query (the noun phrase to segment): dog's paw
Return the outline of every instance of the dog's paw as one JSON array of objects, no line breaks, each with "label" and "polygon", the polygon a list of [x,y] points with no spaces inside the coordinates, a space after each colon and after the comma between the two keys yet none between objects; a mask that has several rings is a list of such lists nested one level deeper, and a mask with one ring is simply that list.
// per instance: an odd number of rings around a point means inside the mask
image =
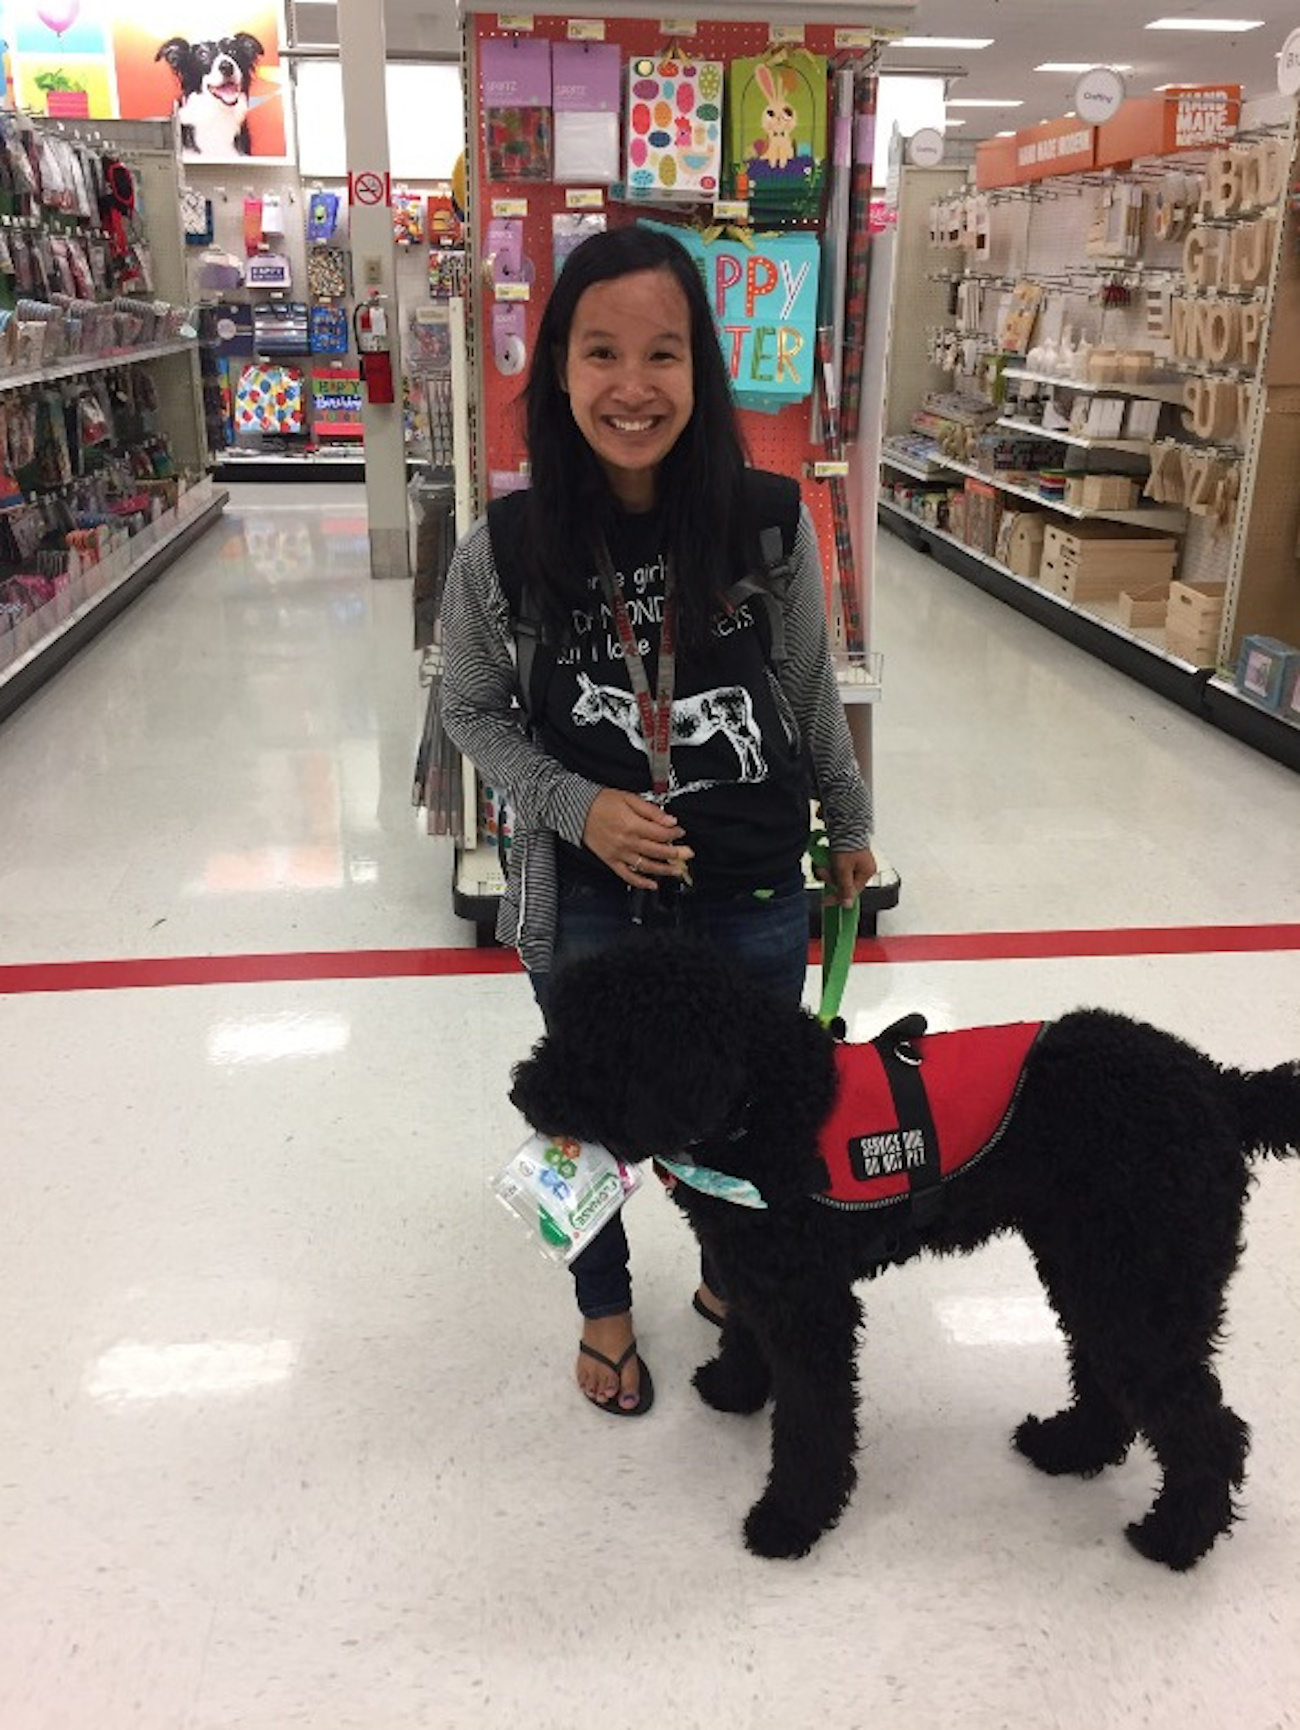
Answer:
[{"label": "dog's paw", "polygon": [[1095,1476],[1107,1467],[1122,1463],[1132,1442],[1132,1432],[1093,1421],[1076,1407],[1071,1407],[1045,1420],[1030,1415],[1017,1427],[1012,1438],[1013,1446],[1039,1470],[1049,1475]]},{"label": "dog's paw", "polygon": [[1176,1572],[1184,1572],[1195,1566],[1211,1549],[1219,1533],[1179,1529],[1166,1519],[1157,1508],[1142,1521],[1130,1523],[1125,1529],[1126,1538],[1135,1550],[1148,1560],[1165,1566]]},{"label": "dog's paw", "polygon": [[808,1554],[824,1530],[796,1516],[766,1495],[751,1509],[744,1522],[744,1540],[750,1552],[766,1559],[795,1559]]},{"label": "dog's paw", "polygon": [[723,1353],[698,1368],[693,1376],[693,1384],[705,1404],[716,1411],[750,1416],[762,1410],[770,1394],[770,1377],[765,1368],[759,1365],[751,1365],[744,1371]]}]

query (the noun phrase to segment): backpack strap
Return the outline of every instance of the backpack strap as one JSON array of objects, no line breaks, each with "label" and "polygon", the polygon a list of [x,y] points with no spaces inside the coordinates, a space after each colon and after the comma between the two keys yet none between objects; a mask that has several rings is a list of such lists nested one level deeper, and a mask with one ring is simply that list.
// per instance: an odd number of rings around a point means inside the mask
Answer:
[{"label": "backpack strap", "polygon": [[518,701],[528,719],[542,710],[547,682],[555,664],[555,652],[544,631],[541,614],[520,553],[528,533],[528,499],[524,489],[490,502],[486,511],[494,565],[510,612],[514,644]]},{"label": "backpack strap", "polygon": [[750,468],[745,475],[746,505],[750,520],[759,524],[758,536],[763,571],[748,574],[730,587],[723,598],[733,608],[752,598],[758,603],[754,611],[767,660],[779,672],[787,660],[783,603],[793,580],[793,553],[802,509],[799,483],[788,476]]}]

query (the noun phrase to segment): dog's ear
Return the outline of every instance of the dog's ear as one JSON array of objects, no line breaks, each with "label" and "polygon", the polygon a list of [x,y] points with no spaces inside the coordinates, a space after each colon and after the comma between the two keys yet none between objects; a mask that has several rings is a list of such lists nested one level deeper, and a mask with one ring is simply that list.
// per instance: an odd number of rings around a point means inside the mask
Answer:
[{"label": "dog's ear", "polygon": [[191,51],[191,46],[188,40],[180,37],[173,37],[160,45],[155,55],[155,62],[165,60],[179,78],[182,68]]},{"label": "dog's ear", "polygon": [[256,37],[247,32],[240,32],[229,39],[233,56],[244,69],[246,73],[251,73],[265,52],[262,44]]}]

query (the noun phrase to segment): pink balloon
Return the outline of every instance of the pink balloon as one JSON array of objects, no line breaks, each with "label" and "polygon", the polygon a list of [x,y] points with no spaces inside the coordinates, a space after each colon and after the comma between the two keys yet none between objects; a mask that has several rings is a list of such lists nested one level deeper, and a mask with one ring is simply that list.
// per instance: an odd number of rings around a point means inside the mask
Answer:
[{"label": "pink balloon", "polygon": [[37,17],[59,36],[77,20],[80,9],[80,0],[45,0],[45,4],[37,8]]}]

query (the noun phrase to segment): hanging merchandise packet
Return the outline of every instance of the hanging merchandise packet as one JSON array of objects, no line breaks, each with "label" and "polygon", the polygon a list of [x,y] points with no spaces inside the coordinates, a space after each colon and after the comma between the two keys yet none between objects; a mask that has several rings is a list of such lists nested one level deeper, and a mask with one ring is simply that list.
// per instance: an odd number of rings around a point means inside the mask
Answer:
[{"label": "hanging merchandise packet", "polygon": [[720,62],[679,60],[668,51],[660,57],[635,57],[628,65],[626,193],[630,200],[653,203],[683,201],[710,202],[718,197],[722,139],[723,66]]},{"label": "hanging merchandise packet", "polygon": [[337,194],[318,190],[311,194],[308,210],[307,237],[308,243],[312,245],[325,243],[332,239],[336,231],[338,220],[340,201]]},{"label": "hanging merchandise packet", "polygon": [[552,99],[551,42],[511,36],[482,42],[480,56],[480,91],[486,138],[487,175],[490,181],[546,181],[551,179],[552,152]]},{"label": "hanging merchandise packet", "polygon": [[620,50],[613,44],[582,42],[556,43],[551,47],[554,118],[554,180],[561,184],[608,185],[619,179],[619,119],[621,104]]},{"label": "hanging merchandise packet", "polygon": [[729,67],[727,95],[729,175],[734,197],[747,199],[754,224],[791,220],[815,214],[819,208],[826,173],[828,85],[826,60],[805,50],[780,48],[761,56],[736,58]]},{"label": "hanging merchandise packet", "polygon": [[641,1183],[639,1172],[598,1145],[566,1137],[533,1136],[518,1149],[492,1187],[499,1200],[535,1234],[539,1249],[546,1258],[561,1264],[569,1264],[613,1217]]}]

